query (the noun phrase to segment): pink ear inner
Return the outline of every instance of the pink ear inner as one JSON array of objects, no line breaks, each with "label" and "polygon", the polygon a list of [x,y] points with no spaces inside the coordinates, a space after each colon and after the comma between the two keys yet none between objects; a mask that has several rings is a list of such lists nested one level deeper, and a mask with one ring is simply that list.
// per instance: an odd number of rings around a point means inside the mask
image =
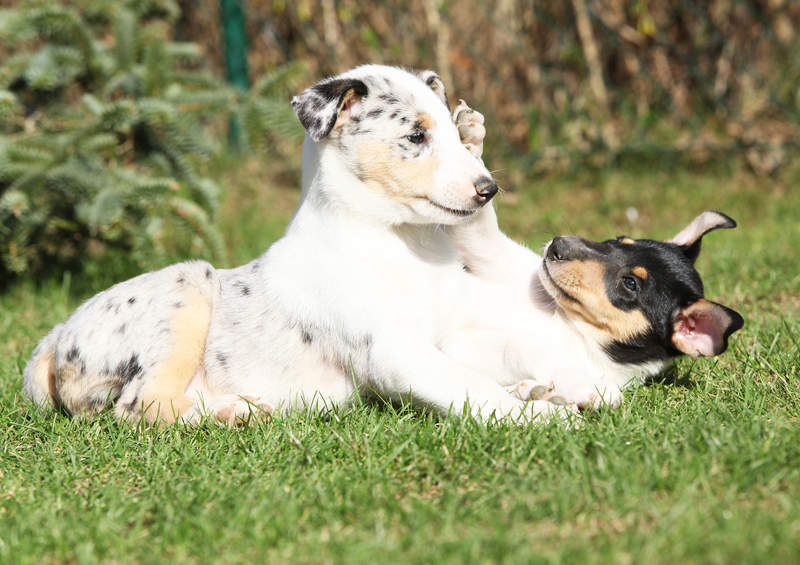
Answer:
[{"label": "pink ear inner", "polygon": [[360,108],[359,103],[361,98],[351,90],[347,93],[342,101],[338,115],[337,120],[334,125],[334,128],[340,127],[346,123],[355,115],[357,115]]},{"label": "pink ear inner", "polygon": [[730,318],[723,308],[704,299],[700,299],[693,304],[683,309],[679,319],[675,325],[672,341],[676,348],[684,353],[693,357],[718,355],[724,349],[724,334],[731,322]]}]

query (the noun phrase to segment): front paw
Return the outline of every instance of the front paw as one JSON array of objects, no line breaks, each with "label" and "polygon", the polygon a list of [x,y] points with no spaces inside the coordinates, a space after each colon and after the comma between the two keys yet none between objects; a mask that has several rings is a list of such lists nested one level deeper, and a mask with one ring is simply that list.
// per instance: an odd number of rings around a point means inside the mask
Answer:
[{"label": "front paw", "polygon": [[481,158],[483,150],[483,143],[486,132],[484,125],[484,116],[480,113],[469,107],[464,100],[460,99],[458,104],[453,112],[453,119],[459,133],[462,143],[476,158]]},{"label": "front paw", "polygon": [[531,379],[526,379],[506,389],[514,397],[524,401],[532,400],[549,402],[553,404],[565,406],[577,406],[580,410],[606,407],[615,408],[623,402],[623,394],[618,386],[601,383],[592,386],[584,382],[579,385],[560,382],[557,386],[553,381],[547,384]]},{"label": "front paw", "polygon": [[515,397],[524,401],[533,400],[540,401],[546,401],[558,405],[570,405],[575,404],[562,395],[556,392],[554,383],[545,384],[533,379],[525,379],[507,390]]}]

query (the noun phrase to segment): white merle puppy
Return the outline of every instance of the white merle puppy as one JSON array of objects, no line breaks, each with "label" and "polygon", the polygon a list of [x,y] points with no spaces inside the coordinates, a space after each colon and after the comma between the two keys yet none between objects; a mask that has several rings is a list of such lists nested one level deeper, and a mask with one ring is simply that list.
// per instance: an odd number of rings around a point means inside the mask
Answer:
[{"label": "white merle puppy", "polygon": [[303,193],[301,203],[285,235],[254,262],[232,270],[218,270],[203,261],[181,263],[122,282],[88,300],[41,340],[24,372],[24,391],[39,404],[58,406],[70,413],[92,413],[112,405],[116,415],[163,422],[196,421],[204,412],[232,422],[259,407],[270,410],[345,403],[358,394],[376,393],[394,399],[410,395],[415,402],[445,412],[465,408],[479,418],[508,416],[524,421],[569,412],[546,401],[524,402],[510,395],[490,376],[469,369],[437,347],[455,318],[471,308],[464,285],[471,283],[443,225],[455,225],[472,217],[498,191],[487,169],[462,144],[445,102],[443,84],[433,72],[413,73],[397,68],[368,64],[319,83],[291,101],[307,133],[303,151]]}]

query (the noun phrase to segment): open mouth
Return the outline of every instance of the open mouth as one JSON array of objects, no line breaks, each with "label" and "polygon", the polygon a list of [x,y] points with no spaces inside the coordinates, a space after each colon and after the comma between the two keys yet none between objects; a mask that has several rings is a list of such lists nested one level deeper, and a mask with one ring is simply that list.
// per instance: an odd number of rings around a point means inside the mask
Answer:
[{"label": "open mouth", "polygon": [[456,216],[465,217],[472,214],[477,210],[460,210],[447,207],[437,203],[434,200],[426,199],[428,203],[439,209]]}]

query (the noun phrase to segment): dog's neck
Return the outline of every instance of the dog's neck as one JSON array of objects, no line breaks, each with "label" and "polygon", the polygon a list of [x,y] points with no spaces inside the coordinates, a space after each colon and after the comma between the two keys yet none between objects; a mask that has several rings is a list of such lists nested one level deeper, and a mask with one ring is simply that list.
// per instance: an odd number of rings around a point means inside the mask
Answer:
[{"label": "dog's neck", "polygon": [[661,372],[666,366],[667,362],[659,360],[638,364],[624,364],[613,360],[603,346],[608,338],[588,323],[572,319],[558,306],[556,302],[545,289],[542,283],[537,269],[531,277],[530,294],[534,308],[543,313],[552,317],[552,321],[562,327],[566,335],[573,336],[576,344],[580,343],[592,363],[600,372],[620,386],[624,386],[630,382],[641,383],[647,379]]}]

